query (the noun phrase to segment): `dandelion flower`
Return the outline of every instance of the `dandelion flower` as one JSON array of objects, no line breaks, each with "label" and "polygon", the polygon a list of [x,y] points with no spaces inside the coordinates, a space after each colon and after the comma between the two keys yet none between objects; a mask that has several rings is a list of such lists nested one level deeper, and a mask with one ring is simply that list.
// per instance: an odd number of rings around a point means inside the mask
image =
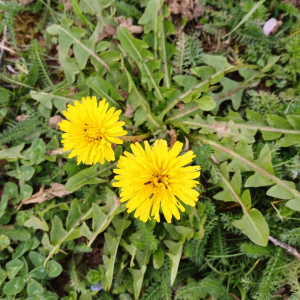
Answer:
[{"label": "dandelion flower", "polygon": [[123,144],[122,140],[118,138],[127,134],[128,133],[122,129],[125,122],[118,122],[119,117],[121,110],[114,112],[115,108],[113,107],[108,110],[109,105],[105,99],[101,100],[97,106],[97,102],[96,97],[82,98],[82,103],[79,103],[76,99],[74,106],[68,105],[67,111],[63,111],[63,113],[68,120],[62,120],[62,123],[59,123],[60,129],[66,132],[62,135],[63,139],[62,142],[64,145],[63,151],[73,150],[68,157],[71,158],[77,156],[77,163],[83,162],[85,164],[95,164],[99,162],[104,165],[105,161],[114,161],[115,157],[114,152],[110,143]]},{"label": "dandelion flower", "polygon": [[127,201],[128,214],[136,209],[134,217],[146,222],[150,217],[150,210],[152,215],[159,223],[160,219],[159,211],[161,206],[164,216],[169,224],[173,214],[177,220],[181,218],[178,208],[182,211],[185,210],[179,200],[186,204],[194,207],[198,199],[199,193],[194,189],[199,182],[193,179],[200,177],[200,166],[185,166],[190,163],[195,156],[193,151],[189,151],[182,156],[178,156],[182,148],[183,144],[177,141],[174,145],[172,149],[169,149],[165,140],[156,140],[152,148],[146,140],[145,145],[145,151],[139,143],[132,144],[131,147],[133,154],[124,151],[125,156],[121,156],[114,173],[119,174],[115,176],[116,183],[114,181],[113,186],[121,188],[121,202]]}]

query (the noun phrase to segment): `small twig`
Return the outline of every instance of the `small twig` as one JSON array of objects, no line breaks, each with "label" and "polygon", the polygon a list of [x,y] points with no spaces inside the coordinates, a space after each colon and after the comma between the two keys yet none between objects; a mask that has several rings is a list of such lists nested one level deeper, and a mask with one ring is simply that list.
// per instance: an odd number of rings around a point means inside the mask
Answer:
[{"label": "small twig", "polygon": [[231,293],[230,294],[231,296],[238,300],[240,300],[238,297]]},{"label": "small twig", "polygon": [[6,35],[7,25],[5,25],[3,33],[3,37],[1,45],[2,47],[1,47],[0,56],[0,67],[1,67],[4,54],[4,49],[6,41],[7,40]]},{"label": "small twig", "polygon": [[17,54],[16,53],[13,49],[10,49],[10,48],[3,45],[0,45],[1,51],[2,53],[2,49],[7,51],[13,54]]},{"label": "small twig", "polygon": [[279,246],[285,249],[290,253],[293,255],[300,261],[300,255],[295,248],[292,247],[287,244],[284,243],[270,236],[268,238],[275,246]]},{"label": "small twig", "polygon": [[273,207],[277,213],[282,222],[284,222],[282,216],[281,217],[280,213],[276,207],[273,203],[272,201],[271,203]]}]

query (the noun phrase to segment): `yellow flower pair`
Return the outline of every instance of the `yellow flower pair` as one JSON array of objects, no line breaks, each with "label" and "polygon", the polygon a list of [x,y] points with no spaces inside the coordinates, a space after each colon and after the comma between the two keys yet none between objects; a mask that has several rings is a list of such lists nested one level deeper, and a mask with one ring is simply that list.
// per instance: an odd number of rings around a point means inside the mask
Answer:
[{"label": "yellow flower pair", "polygon": [[[135,216],[145,223],[152,215],[159,223],[160,219],[159,212],[160,206],[168,224],[174,215],[176,219],[180,219],[179,209],[185,211],[178,199],[184,203],[194,207],[200,194],[194,189],[199,182],[194,180],[200,176],[200,166],[185,166],[191,162],[194,157],[193,151],[189,151],[182,156],[178,156],[182,148],[183,144],[177,141],[170,150],[165,140],[156,140],[152,148],[146,140],[144,149],[139,143],[131,144],[132,154],[125,151],[118,161],[115,179],[113,186],[121,188],[121,202],[129,201],[126,206],[129,213],[135,210]],[[96,97],[82,98],[82,103],[75,101],[75,106],[68,105],[68,111],[63,112],[68,120],[64,120],[59,125],[61,130],[65,131],[63,136],[64,151],[72,150],[69,158],[77,156],[77,163],[94,164],[98,162],[104,164],[105,160],[110,161],[116,160],[111,143],[122,144],[123,142],[120,138],[128,133],[122,129],[125,122],[118,122],[121,110],[114,112],[115,108],[108,109],[108,104],[105,99],[101,100],[97,106]]]}]

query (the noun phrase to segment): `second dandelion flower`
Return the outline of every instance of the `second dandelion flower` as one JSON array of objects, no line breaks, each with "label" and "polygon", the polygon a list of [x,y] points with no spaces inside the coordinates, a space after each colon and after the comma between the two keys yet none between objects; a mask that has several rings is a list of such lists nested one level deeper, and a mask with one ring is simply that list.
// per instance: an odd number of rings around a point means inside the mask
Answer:
[{"label": "second dandelion flower", "polygon": [[115,108],[113,107],[109,109],[109,105],[105,99],[101,100],[98,106],[96,97],[88,98],[82,98],[82,103],[76,100],[73,105],[75,106],[69,105],[67,111],[63,111],[63,113],[68,120],[63,120],[59,125],[61,130],[66,132],[62,135],[63,139],[62,142],[64,145],[63,151],[67,151],[72,150],[68,158],[71,158],[77,156],[77,163],[92,164],[99,162],[104,165],[106,159],[108,161],[115,161],[115,155],[111,145],[112,143],[121,144],[124,142],[118,137],[122,137],[128,133],[122,129],[125,122],[118,122],[121,109],[115,112]]}]

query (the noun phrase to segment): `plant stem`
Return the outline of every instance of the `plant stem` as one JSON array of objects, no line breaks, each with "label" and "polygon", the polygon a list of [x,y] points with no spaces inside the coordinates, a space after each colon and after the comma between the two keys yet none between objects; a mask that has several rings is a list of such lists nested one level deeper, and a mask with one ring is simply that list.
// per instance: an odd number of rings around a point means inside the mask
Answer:
[{"label": "plant stem", "polygon": [[269,237],[268,239],[276,246],[279,246],[287,250],[287,251],[293,255],[300,261],[300,255],[295,248],[292,247],[287,244],[284,243],[270,236]]}]

